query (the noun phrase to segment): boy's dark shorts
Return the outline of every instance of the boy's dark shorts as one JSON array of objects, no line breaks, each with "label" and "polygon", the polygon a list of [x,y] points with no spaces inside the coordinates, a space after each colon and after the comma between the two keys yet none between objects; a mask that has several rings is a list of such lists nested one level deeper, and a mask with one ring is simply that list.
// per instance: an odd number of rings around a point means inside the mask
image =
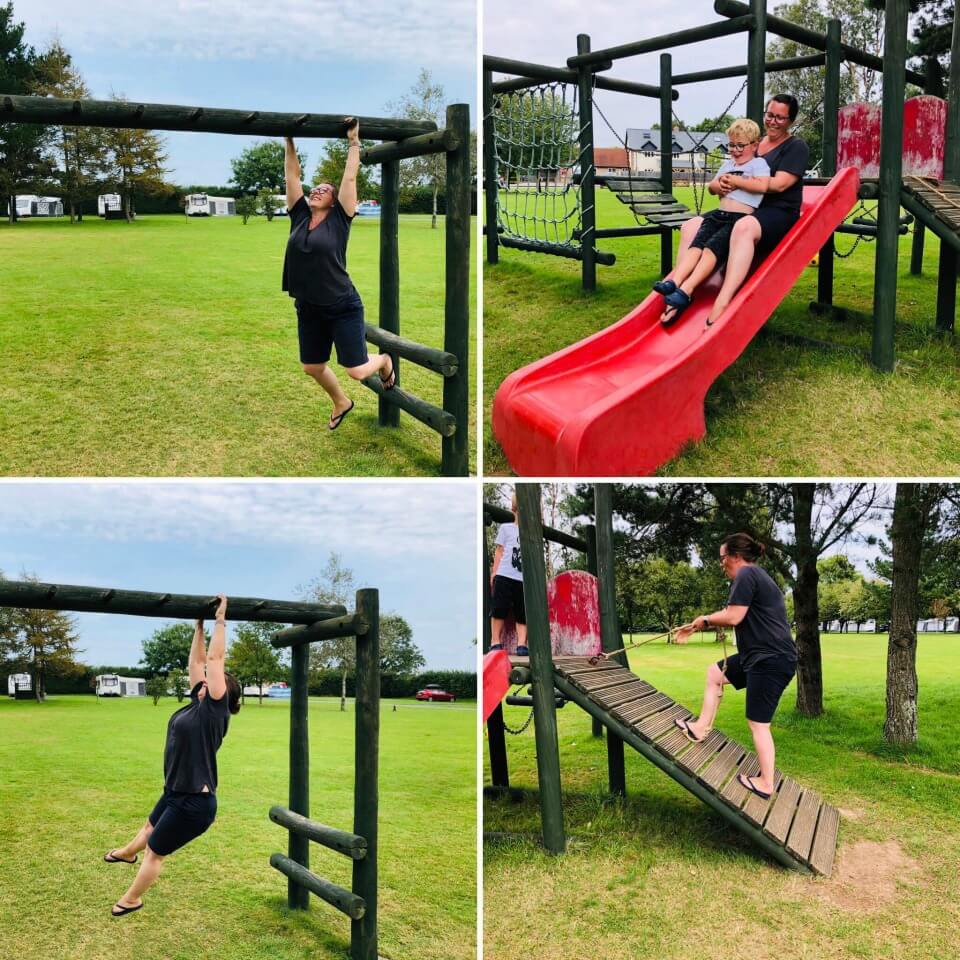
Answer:
[{"label": "boy's dark shorts", "polygon": [[154,829],[147,842],[152,851],[161,856],[168,856],[207,830],[215,820],[217,809],[216,795],[212,793],[188,793],[165,790],[148,818]]},{"label": "boy's dark shorts", "polygon": [[300,352],[300,363],[305,364],[317,364],[329,362],[331,349],[335,343],[338,363],[345,368],[357,367],[367,362],[368,358],[365,336],[364,309],[359,294],[352,293],[327,306],[320,306],[300,300],[294,301],[298,319],[298,332]]},{"label": "boy's dark shorts", "polygon": [[691,248],[709,249],[716,257],[717,266],[723,265],[728,258],[731,232],[736,222],[749,214],[717,210],[713,210],[703,215],[703,221],[691,244]]},{"label": "boy's dark shorts", "polygon": [[499,575],[494,577],[491,607],[491,615],[494,619],[505,620],[512,610],[515,623],[520,624],[526,624],[523,588],[523,582],[509,577]]},{"label": "boy's dark shorts", "polygon": [[[741,665],[739,654],[734,654],[726,660],[726,676],[731,685],[738,690],[746,688],[746,716],[748,720],[760,723],[771,723],[783,692],[794,676],[796,669],[795,664],[778,656],[762,661],[749,671],[744,671]],[[723,661],[717,661],[717,667],[723,670]]]}]

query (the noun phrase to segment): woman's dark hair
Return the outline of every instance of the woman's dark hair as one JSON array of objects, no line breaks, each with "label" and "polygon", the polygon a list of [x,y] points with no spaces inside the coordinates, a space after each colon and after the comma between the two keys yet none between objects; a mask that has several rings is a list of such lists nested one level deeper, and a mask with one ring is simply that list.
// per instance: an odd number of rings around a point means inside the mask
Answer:
[{"label": "woman's dark hair", "polygon": [[793,95],[780,93],[772,96],[768,102],[775,102],[788,106],[788,113],[790,124],[795,121],[799,111],[799,102]]},{"label": "woman's dark hair", "polygon": [[230,673],[225,673],[225,677],[228,697],[228,706],[230,714],[235,715],[240,711],[241,705],[241,689],[237,680]]},{"label": "woman's dark hair", "polygon": [[737,556],[748,562],[756,562],[765,552],[765,547],[746,533],[737,533],[727,537],[722,543],[728,555]]}]

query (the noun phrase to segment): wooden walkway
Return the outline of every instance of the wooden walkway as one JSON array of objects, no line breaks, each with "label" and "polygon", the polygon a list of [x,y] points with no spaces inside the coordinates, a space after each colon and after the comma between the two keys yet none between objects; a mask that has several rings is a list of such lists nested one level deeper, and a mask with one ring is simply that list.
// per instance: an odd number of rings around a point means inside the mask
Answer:
[{"label": "wooden walkway", "polygon": [[729,820],[769,850],[768,840],[799,867],[829,877],[835,857],[839,819],[838,810],[823,801],[816,791],[804,787],[776,770],[776,794],[768,801],[744,789],[736,775],[755,776],[759,770],[756,755],[715,729],[700,743],[691,743],[673,721],[690,717],[690,711],[616,663],[602,660],[593,666],[585,657],[554,657],[555,676],[561,691],[620,735],[619,726],[625,727],[637,742],[631,744],[689,790],[716,807],[717,797],[730,812]]},{"label": "wooden walkway", "polygon": [[670,194],[662,192],[662,186],[659,182],[627,177],[617,178],[607,176],[604,183],[618,198],[621,202],[629,206],[636,215],[643,216],[649,224],[676,228],[696,215],[686,205],[679,202]]},{"label": "wooden walkway", "polygon": [[911,195],[932,213],[939,223],[943,225],[943,230],[960,237],[960,184],[949,181],[939,181],[933,178],[925,178],[914,176],[904,177],[903,185],[904,191]]}]

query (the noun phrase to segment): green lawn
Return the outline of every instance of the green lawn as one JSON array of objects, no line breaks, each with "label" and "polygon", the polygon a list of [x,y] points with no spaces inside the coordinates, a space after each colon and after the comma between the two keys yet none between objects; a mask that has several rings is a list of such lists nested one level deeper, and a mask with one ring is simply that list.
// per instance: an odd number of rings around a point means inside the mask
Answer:
[{"label": "green lawn", "polygon": [[[0,351],[6,360],[0,371],[0,474],[23,476],[169,476],[345,476],[439,475],[440,436],[404,413],[399,429],[377,427],[377,397],[334,365],[357,407],[336,433],[326,430],[330,401],[299,368],[294,304],[280,288],[288,220],[194,219],[172,216],[143,216],[132,224],[88,218],[72,226],[65,220],[0,223]],[[443,346],[445,228],[431,229],[429,217],[407,216],[400,224],[401,335],[434,347]],[[379,296],[379,223],[358,218],[352,230],[348,267],[365,304],[367,321],[377,323]],[[442,406],[442,377],[406,361],[401,365],[404,389]],[[475,469],[475,420],[470,429],[471,469]],[[475,369],[475,321],[472,317],[471,369]]]},{"label": "green lawn", "polygon": [[[718,960],[785,957],[950,960],[956,956],[955,931],[960,920],[960,805],[956,802],[960,776],[960,637],[922,634],[918,651],[920,744],[910,751],[891,749],[882,742],[886,635],[823,635],[825,715],[815,720],[803,719],[794,709],[795,685],[789,687],[774,723],[778,767],[841,809],[838,860],[831,879],[805,877],[774,864],[715,813],[629,748],[625,749],[628,797],[623,802],[607,796],[605,741],[591,738],[591,718],[572,703],[558,711],[565,822],[571,844],[567,855],[551,858],[534,840],[514,839],[484,845],[484,951],[488,958],[508,957],[521,928],[526,954],[548,960],[589,956],[613,960],[647,957],[682,960],[706,954]],[[722,656],[718,643],[693,643],[686,646],[648,645],[630,653],[631,670],[693,710],[699,706],[706,666]],[[533,725],[522,735],[508,738],[511,786],[526,788],[519,799],[484,800],[484,830],[526,834],[539,831]],[[727,689],[716,726],[745,745],[752,743],[744,717],[743,694]],[[505,707],[506,722],[515,729],[528,717],[527,708]]]},{"label": "green lawn", "polygon": [[[308,913],[290,913],[286,906],[287,878],[269,866],[271,852],[286,852],[287,832],[267,819],[270,805],[287,805],[289,702],[248,703],[232,721],[219,755],[218,819],[208,832],[170,857],[140,913],[116,921],[109,909],[132,879],[134,867],[102,862],[104,852],[127,841],[139,828],[162,791],[162,758],[167,717],[179,705],[170,697],[154,707],[151,700],[97,700],[88,696],[58,696],[41,706],[29,701],[0,700],[0,922],[4,955],[41,960],[124,960],[196,960],[202,956],[228,960],[325,960],[345,957],[349,949],[350,920],[314,896]],[[476,711],[474,703],[419,705],[409,701],[384,701],[381,716],[379,895],[380,955],[392,959],[432,957],[465,960],[476,956]],[[353,710],[340,714],[337,700],[310,700],[311,817],[349,831],[353,826]],[[312,843],[311,869],[349,888],[351,860]]]},{"label": "green lawn", "polygon": [[[927,232],[923,276],[909,274],[911,236],[901,237],[896,345],[898,364],[893,375],[878,374],[861,355],[797,344],[776,334],[834,342],[870,351],[875,244],[861,242],[852,256],[835,263],[835,303],[854,312],[844,320],[816,318],[807,309],[817,290],[817,269],[807,269],[758,337],[710,389],[706,400],[707,438],[658,470],[663,476],[951,475],[960,472],[960,351],[954,338],[943,340],[933,334],[939,242]],[[617,254],[614,267],[597,266],[598,288],[592,295],[580,290],[580,262],[503,248],[498,265],[484,267],[484,474],[509,474],[510,468],[488,425],[495,391],[509,373],[616,322],[649,294],[651,284],[659,275],[659,237],[601,240],[600,248]],[[598,226],[633,226],[633,214],[607,190],[597,190]],[[844,254],[853,247],[855,237],[838,235],[837,247]],[[692,189],[678,188],[679,198],[693,207]]]}]

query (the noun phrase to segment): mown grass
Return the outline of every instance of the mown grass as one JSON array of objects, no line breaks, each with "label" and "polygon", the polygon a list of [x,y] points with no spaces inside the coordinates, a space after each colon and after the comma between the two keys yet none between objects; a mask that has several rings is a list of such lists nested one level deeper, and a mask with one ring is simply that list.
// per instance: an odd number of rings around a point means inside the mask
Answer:
[{"label": "mown grass", "polygon": [[[245,226],[239,217],[192,220],[177,216],[144,216],[132,224],[88,218],[74,226],[63,220],[0,224],[0,349],[6,361],[0,371],[0,475],[350,476],[439,475],[440,436],[404,413],[399,430],[377,426],[377,396],[337,371],[357,407],[335,434],[326,429],[330,401],[299,367],[296,322],[292,301],[280,288],[288,221],[254,218]],[[444,228],[431,229],[428,216],[400,218],[401,332],[404,337],[436,347],[443,346]],[[377,323],[379,296],[379,222],[357,219],[347,255],[351,275],[363,299],[368,322]],[[442,407],[442,377],[410,363],[402,363],[403,388]],[[471,469],[475,469],[475,420],[470,429]],[[471,317],[471,355],[475,357],[475,317]]]},{"label": "mown grass", "polygon": [[[342,958],[349,953],[350,920],[315,897],[307,913],[286,910],[287,878],[269,866],[271,852],[286,852],[287,832],[268,820],[269,806],[288,803],[289,703],[250,701],[232,721],[219,755],[218,818],[208,832],[170,857],[141,912],[115,921],[109,907],[127,887],[136,868],[101,861],[104,851],[123,843],[138,830],[162,791],[165,725],[177,702],[141,700],[95,701],[93,697],[60,696],[41,704],[0,700],[0,924],[4,955],[55,960],[194,960],[200,956],[232,960]],[[469,958],[476,956],[476,873],[475,704],[416,705],[408,701],[382,703],[380,756],[379,953],[391,959],[430,957]],[[310,700],[310,812],[314,819],[350,831],[353,823],[353,709],[340,713],[337,700]],[[311,869],[349,888],[351,860],[312,843]]]},{"label": "mown grass", "polygon": [[[606,742],[591,737],[591,719],[572,703],[558,711],[565,823],[571,845],[566,856],[549,857],[532,837],[484,845],[484,957],[494,960],[511,956],[520,930],[526,953],[553,960],[594,956],[610,960],[644,957],[684,960],[701,954],[724,960],[783,957],[947,960],[956,956],[954,931],[960,918],[960,879],[956,869],[960,848],[960,721],[955,710],[960,688],[960,639],[955,635],[921,635],[918,650],[920,743],[908,751],[883,744],[886,635],[824,635],[824,716],[810,721],[795,711],[795,684],[789,687],[774,722],[778,766],[805,786],[813,787],[842,811],[837,864],[831,879],[805,877],[775,865],[718,816],[628,747],[626,751],[627,799],[615,800],[606,793]],[[696,711],[707,665],[721,657],[719,644],[694,642],[686,646],[649,645],[630,652],[631,670]],[[508,742],[511,785],[523,789],[519,799],[484,800],[484,830],[535,835],[539,830],[533,727]],[[727,691],[716,727],[749,746],[742,693]],[[527,716],[526,708],[505,707],[507,724],[517,728]]]},{"label": "mown grass", "polygon": [[[911,236],[901,237],[897,305],[897,366],[894,374],[878,374],[864,357],[871,348],[874,244],[861,242],[850,258],[836,261],[834,303],[851,311],[844,319],[814,317],[807,308],[817,292],[817,269],[807,269],[765,327],[740,357],[713,385],[706,397],[707,437],[658,470],[662,476],[898,475],[950,475],[960,472],[960,349],[953,338],[941,339],[934,332],[939,243],[928,231],[922,276],[909,274]],[[494,393],[508,373],[611,325],[647,296],[659,272],[659,239],[653,237],[601,241],[600,248],[617,254],[616,266],[598,266],[598,289],[591,295],[580,290],[580,262],[504,249],[498,265],[484,267],[484,474],[505,475],[511,470],[489,427]],[[597,191],[598,224],[604,227],[633,225],[634,217],[608,190]],[[849,353],[789,342],[796,335],[853,348]],[[838,236],[837,247],[844,254],[853,247],[854,237]],[[693,206],[692,190],[679,187],[678,197]]]}]

